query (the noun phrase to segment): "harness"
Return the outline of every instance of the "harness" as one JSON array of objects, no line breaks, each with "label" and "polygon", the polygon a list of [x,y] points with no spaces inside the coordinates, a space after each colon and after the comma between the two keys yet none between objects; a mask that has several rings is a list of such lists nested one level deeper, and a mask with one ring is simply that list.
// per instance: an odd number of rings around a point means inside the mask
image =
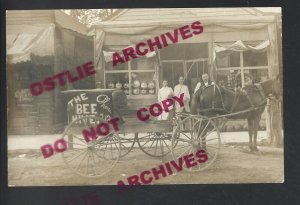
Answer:
[{"label": "harness", "polygon": [[[255,86],[258,90],[263,100],[259,105],[255,105],[252,100],[247,91],[246,89],[244,92],[238,92],[237,88],[236,90],[235,88],[234,95],[234,99],[232,104],[229,110],[226,108],[223,97],[222,93],[219,86],[215,84],[213,84],[203,88],[203,90],[208,87],[213,86],[213,96],[211,104],[212,104],[212,108],[211,109],[207,109],[201,110],[203,112],[212,110],[219,111],[225,111],[228,113],[233,113],[234,110],[236,106],[239,101],[241,94],[245,96],[249,103],[250,107],[249,109],[256,109],[256,108],[261,106],[266,103],[267,99],[266,100],[266,96],[262,87],[260,84],[254,84]],[[222,108],[215,108],[215,106],[216,92],[218,92],[220,96],[221,100]]]}]

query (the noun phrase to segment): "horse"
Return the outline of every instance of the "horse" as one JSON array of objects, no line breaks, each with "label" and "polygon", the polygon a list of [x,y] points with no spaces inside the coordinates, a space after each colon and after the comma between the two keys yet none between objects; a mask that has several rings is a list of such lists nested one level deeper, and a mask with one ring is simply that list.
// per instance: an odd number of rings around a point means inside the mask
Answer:
[{"label": "horse", "polygon": [[253,84],[246,86],[242,89],[238,89],[232,90],[223,86],[219,86],[215,84],[198,90],[192,98],[191,109],[191,114],[200,114],[209,117],[220,115],[225,115],[229,119],[247,119],[248,124],[249,144],[250,151],[258,151],[257,146],[257,132],[259,127],[259,123],[263,112],[267,103],[267,99],[269,95],[274,95],[272,96],[278,97],[279,93],[279,77],[267,80],[263,82],[257,84]]}]

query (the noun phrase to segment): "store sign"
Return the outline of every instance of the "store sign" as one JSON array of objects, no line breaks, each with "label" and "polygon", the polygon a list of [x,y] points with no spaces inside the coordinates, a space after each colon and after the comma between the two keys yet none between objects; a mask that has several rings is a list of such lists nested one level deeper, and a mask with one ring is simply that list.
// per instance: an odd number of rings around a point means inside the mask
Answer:
[{"label": "store sign", "polygon": [[[68,111],[69,123],[79,118],[86,117],[97,117],[101,120],[107,121],[111,119],[112,115],[112,98],[111,94],[105,93],[100,94],[98,93],[86,92],[82,92],[82,93],[72,96],[68,102]],[[90,124],[94,124],[98,122],[92,122],[92,118],[86,123]],[[76,124],[78,125],[82,125],[83,121],[79,120]]]}]

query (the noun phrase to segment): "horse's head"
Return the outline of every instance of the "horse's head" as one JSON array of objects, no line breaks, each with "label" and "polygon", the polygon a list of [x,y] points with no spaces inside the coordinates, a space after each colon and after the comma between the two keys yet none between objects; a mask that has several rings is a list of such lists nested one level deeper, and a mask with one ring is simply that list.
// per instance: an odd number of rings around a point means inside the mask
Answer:
[{"label": "horse's head", "polygon": [[281,85],[279,77],[279,75],[277,75],[276,78],[273,78],[260,83],[264,91],[266,96],[272,95],[277,99],[279,99],[282,95],[282,90],[280,85]]}]

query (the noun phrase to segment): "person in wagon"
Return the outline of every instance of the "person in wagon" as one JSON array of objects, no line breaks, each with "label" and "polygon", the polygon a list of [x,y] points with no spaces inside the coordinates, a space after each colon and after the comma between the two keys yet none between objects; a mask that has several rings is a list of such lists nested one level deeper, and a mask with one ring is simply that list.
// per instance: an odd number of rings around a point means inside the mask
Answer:
[{"label": "person in wagon", "polygon": [[[168,82],[167,80],[163,80],[162,84],[162,88],[159,89],[158,94],[158,102],[160,102],[167,99],[171,98],[173,95],[173,89],[170,87],[168,87]],[[169,112],[167,112],[163,110],[162,114],[159,117],[158,115],[158,120],[167,120],[169,115]],[[173,107],[168,108],[171,110],[172,108]]]},{"label": "person in wagon", "polygon": [[175,104],[175,112],[183,112],[183,109],[186,112],[190,112],[190,108],[189,104],[190,100],[190,95],[189,90],[187,86],[183,84],[184,82],[184,78],[185,77],[181,76],[179,78],[179,84],[174,87],[174,94],[175,96],[179,96],[182,93],[184,93],[183,101],[185,106],[181,107],[177,101]]},{"label": "person in wagon", "polygon": [[202,83],[201,81],[197,83],[197,84],[194,90],[194,95],[199,89],[203,89],[209,86],[214,85],[214,82],[209,79],[209,75],[207,73],[203,73],[205,74],[202,74]]}]

